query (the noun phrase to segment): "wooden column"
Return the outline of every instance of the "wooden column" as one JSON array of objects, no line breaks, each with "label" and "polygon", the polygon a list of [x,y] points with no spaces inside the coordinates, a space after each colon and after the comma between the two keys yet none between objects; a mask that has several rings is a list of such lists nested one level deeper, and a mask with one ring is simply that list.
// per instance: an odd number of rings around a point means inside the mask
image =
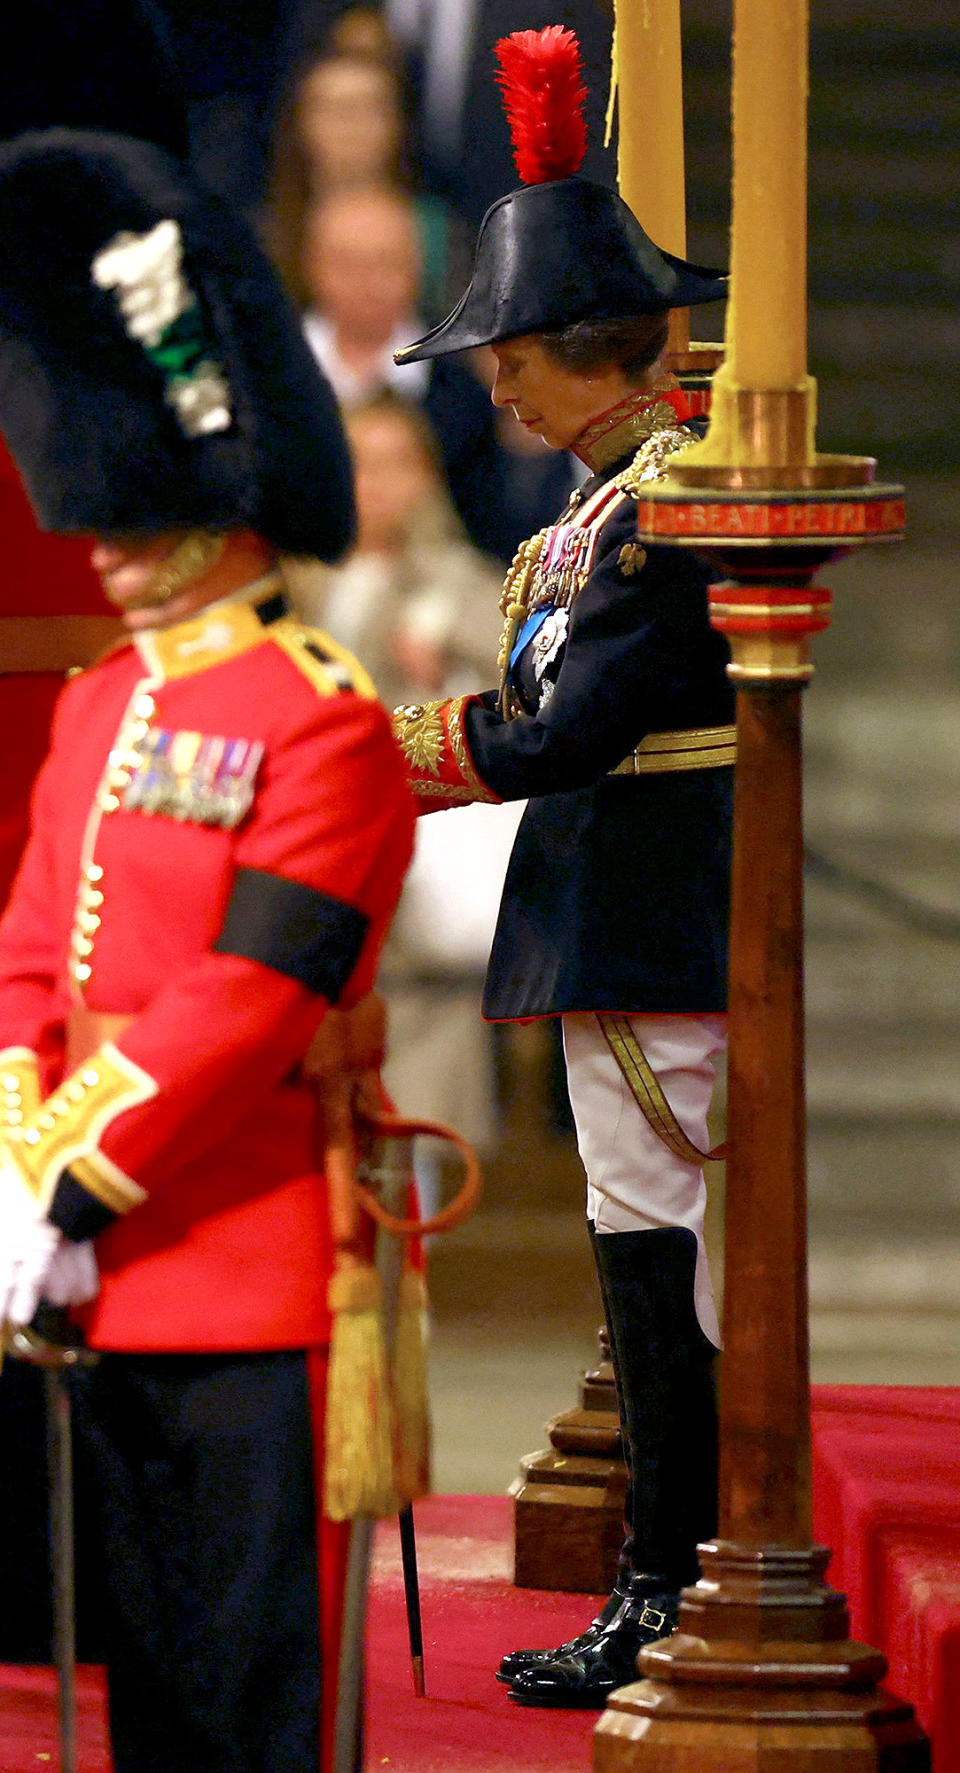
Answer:
[{"label": "wooden column", "polygon": [[807,1545],[811,1537],[806,1239],[803,977],[801,688],[791,682],[744,686],[737,693],[736,849],[733,875],[730,966],[723,1422],[720,1485],[721,1535],[742,1545]]},{"label": "wooden column", "polygon": [[640,534],[646,540],[693,542],[730,576],[710,591],[711,620],[731,641],[738,721],[731,955],[725,1321],[721,1415],[720,1523],[717,1541],[700,1547],[702,1579],[682,1595],[678,1632],[640,1652],[640,1681],[611,1695],[594,1737],[594,1773],[928,1773],[929,1749],[909,1706],[878,1687],[887,1666],[879,1651],[851,1641],[844,1598],[824,1582],[830,1551],[811,1542],[804,1086],[801,691],[811,672],[808,637],[827,625],[830,594],[810,582],[819,563],[855,542],[897,538],[904,518],[899,489],[871,486],[866,460],[822,457],[773,488],[678,463],[672,480],[652,489],[640,512]]}]

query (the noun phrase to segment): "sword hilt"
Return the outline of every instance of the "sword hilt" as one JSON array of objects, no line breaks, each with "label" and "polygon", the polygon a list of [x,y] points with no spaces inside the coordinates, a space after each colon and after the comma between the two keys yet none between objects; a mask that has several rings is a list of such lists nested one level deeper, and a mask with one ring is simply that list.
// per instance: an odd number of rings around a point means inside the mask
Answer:
[{"label": "sword hilt", "polygon": [[63,1370],[94,1365],[99,1357],[82,1342],[73,1340],[73,1327],[64,1311],[42,1303],[31,1323],[23,1326],[4,1324],[0,1333],[0,1353],[32,1366],[48,1370]]}]

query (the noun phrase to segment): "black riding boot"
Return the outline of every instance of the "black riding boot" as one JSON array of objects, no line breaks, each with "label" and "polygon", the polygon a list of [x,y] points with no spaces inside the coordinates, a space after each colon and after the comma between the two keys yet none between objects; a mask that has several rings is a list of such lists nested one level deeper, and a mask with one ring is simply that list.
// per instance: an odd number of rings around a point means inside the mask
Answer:
[{"label": "black riding boot", "polygon": [[[520,1649],[503,1656],[495,1678],[506,1683],[512,1683],[523,1669],[554,1660],[587,1648],[599,1637],[627,1598],[632,1575],[631,1482],[629,1464],[629,1449],[623,1436],[623,1450],[628,1473],[628,1484],[625,1502],[625,1541],[620,1553],[613,1590],[601,1610],[577,1637],[551,1649]],[[593,1223],[588,1218],[587,1227],[593,1253],[614,1371],[617,1365],[614,1347],[614,1337],[605,1275],[596,1256],[596,1235]]]},{"label": "black riding boot", "polygon": [[620,1604],[601,1626],[567,1649],[517,1670],[511,1696],[526,1704],[601,1707],[611,1689],[634,1679],[637,1652],[644,1645],[670,1632],[676,1624],[679,1589],[697,1578],[696,1544],[716,1532],[716,1412],[712,1367],[716,1351],[700,1329],[693,1306],[697,1240],[686,1227],[597,1235],[594,1244],[608,1318],[630,1485],[626,1562],[630,1568]]}]

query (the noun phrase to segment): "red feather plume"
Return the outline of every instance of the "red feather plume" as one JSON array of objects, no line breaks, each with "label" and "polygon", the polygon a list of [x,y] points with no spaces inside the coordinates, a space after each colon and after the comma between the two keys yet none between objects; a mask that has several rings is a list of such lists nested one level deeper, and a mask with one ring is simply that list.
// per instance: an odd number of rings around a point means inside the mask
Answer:
[{"label": "red feather plume", "polygon": [[579,45],[574,33],[557,24],[538,30],[517,31],[499,40],[494,49],[500,65],[496,78],[502,92],[518,173],[523,183],[534,184],[568,177],[580,170],[587,144],[583,107],[587,96]]}]

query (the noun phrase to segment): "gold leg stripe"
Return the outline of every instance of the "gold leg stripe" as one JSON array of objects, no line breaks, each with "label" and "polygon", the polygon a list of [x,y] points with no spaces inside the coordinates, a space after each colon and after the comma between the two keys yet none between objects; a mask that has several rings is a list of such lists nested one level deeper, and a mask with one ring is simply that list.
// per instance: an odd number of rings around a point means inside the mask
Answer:
[{"label": "gold leg stripe", "polygon": [[629,1017],[598,1013],[596,1019],[621,1072],[646,1120],[662,1143],[677,1157],[683,1161],[698,1165],[723,1158],[727,1150],[725,1142],[707,1151],[701,1151],[684,1133],[631,1026]]}]

